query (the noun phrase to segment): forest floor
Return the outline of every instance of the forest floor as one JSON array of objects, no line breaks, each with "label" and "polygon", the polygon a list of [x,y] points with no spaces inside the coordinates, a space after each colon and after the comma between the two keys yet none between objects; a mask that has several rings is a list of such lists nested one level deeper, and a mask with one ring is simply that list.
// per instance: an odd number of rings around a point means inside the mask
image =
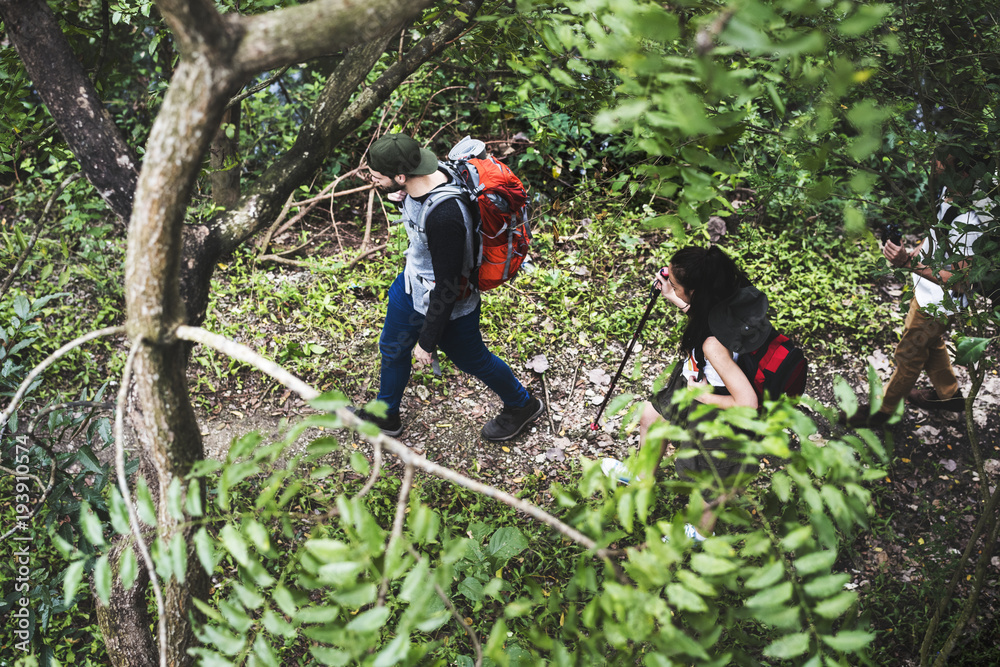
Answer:
[{"label": "forest floor", "polygon": [[[1000,379],[994,370],[986,379],[973,410],[989,480],[979,479],[962,414],[925,411],[908,405],[901,421],[879,433],[894,445],[889,474],[881,483],[891,488],[879,494],[873,522],[879,529],[860,535],[841,564],[853,574],[853,587],[880,590],[879,599],[897,600],[897,609],[872,610],[874,626],[887,638],[900,665],[914,664],[924,630],[906,611],[932,608],[950,575],[937,564],[962,551],[982,506],[980,486],[985,482],[992,491],[1000,480]],[[545,401],[549,410],[519,437],[505,444],[482,440],[479,429],[501,409],[500,402],[475,379],[463,374],[444,359],[439,378],[426,369],[414,374],[401,407],[405,430],[400,440],[436,462],[515,495],[527,484],[544,492],[531,495],[536,501],[546,503],[546,490],[552,482],[573,483],[580,473],[580,458],[625,457],[637,444],[637,429],[624,427],[622,414],[604,419],[597,433],[589,428],[616,367],[601,360],[623,358],[626,339],[599,355],[583,346],[546,350],[544,374],[527,367],[540,360],[505,358],[532,393]],[[274,383],[244,378],[238,382],[216,383],[212,393],[200,392],[200,419],[208,456],[223,458],[232,439],[254,430],[278,436],[286,422],[315,412],[289,392],[275,389]],[[847,380],[862,403],[867,393],[867,364],[871,363],[885,382],[891,370],[892,349],[875,349],[866,357],[843,358],[841,362],[811,367],[806,393],[824,405],[836,406],[832,382],[837,374]],[[993,557],[975,620],[966,632],[980,647],[1000,644],[1000,554]],[[614,392],[645,396],[671,354],[648,342],[637,345],[633,355],[642,359],[642,378],[635,380],[624,374]],[[361,404],[375,396],[378,361],[368,340],[370,376],[348,382],[349,399]],[[356,354],[364,341],[348,340],[340,347],[324,344],[334,360]],[[842,430],[813,413],[818,429],[816,440]],[[347,446],[369,452],[366,444],[345,433]],[[273,323],[264,320],[243,324],[265,332]],[[399,474],[402,465],[392,460],[386,462],[386,474]],[[897,284],[881,286],[886,298],[899,291]],[[962,386],[969,386],[967,370],[956,367]],[[306,433],[297,446],[304,447],[315,431]],[[358,335],[376,338],[379,332],[367,329]],[[967,582],[963,580],[955,596],[960,599]],[[344,476],[356,475],[343,463]]]}]

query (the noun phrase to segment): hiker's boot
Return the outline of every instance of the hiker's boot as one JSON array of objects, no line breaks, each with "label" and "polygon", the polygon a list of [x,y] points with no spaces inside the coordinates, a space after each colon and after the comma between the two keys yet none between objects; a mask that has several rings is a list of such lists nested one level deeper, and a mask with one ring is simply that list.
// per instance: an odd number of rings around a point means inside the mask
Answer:
[{"label": "hiker's boot", "polygon": [[388,414],[384,417],[379,417],[371,413],[353,406],[349,406],[348,409],[359,418],[374,424],[380,429],[381,433],[394,438],[399,436],[403,432],[403,428],[399,414]]},{"label": "hiker's boot", "polygon": [[510,440],[519,434],[545,411],[545,404],[539,399],[532,396],[524,407],[516,408],[505,406],[500,413],[483,427],[481,434],[484,439],[498,442]]},{"label": "hiker's boot", "polygon": [[851,418],[841,413],[841,421],[851,428],[879,428],[883,427],[892,415],[881,411],[871,415],[869,405],[863,404],[858,407],[857,411]]},{"label": "hiker's boot", "polygon": [[915,389],[911,390],[908,396],[908,401],[914,405],[929,411],[939,411],[962,412],[965,410],[965,399],[960,391],[955,394],[955,395],[948,399],[941,399],[933,388]]}]

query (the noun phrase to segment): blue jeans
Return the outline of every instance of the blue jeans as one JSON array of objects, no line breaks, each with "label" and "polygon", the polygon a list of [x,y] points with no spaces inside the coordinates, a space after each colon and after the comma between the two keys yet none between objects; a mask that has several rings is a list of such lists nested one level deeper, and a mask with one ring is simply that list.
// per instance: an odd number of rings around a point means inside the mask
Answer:
[{"label": "blue jeans", "polygon": [[[411,295],[406,293],[404,276],[399,274],[389,289],[387,311],[379,344],[381,355],[380,388],[377,398],[387,404],[387,414],[398,414],[403,394],[411,373],[413,348],[417,344],[425,317],[413,308]],[[437,346],[462,371],[478,378],[500,397],[505,406],[516,408],[524,407],[530,399],[529,393],[515,376],[508,365],[488,350],[483,341],[479,326],[480,305],[472,313],[449,321]]]}]

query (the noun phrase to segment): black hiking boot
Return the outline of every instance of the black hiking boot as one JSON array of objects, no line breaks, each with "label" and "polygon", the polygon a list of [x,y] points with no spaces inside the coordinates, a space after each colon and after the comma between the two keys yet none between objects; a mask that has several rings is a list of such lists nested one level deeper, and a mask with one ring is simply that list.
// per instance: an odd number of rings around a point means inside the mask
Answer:
[{"label": "black hiking boot", "polygon": [[890,413],[878,412],[869,415],[870,409],[866,403],[858,406],[857,412],[851,417],[847,417],[841,412],[841,422],[852,428],[880,428],[884,426],[892,415]]},{"label": "black hiking boot", "polygon": [[914,405],[929,411],[938,411],[961,412],[965,412],[965,399],[960,391],[955,394],[955,395],[948,399],[941,399],[933,388],[927,388],[923,389],[912,389],[908,396],[908,401]]},{"label": "black hiking boot", "polygon": [[492,441],[498,442],[510,440],[522,432],[527,426],[541,415],[545,409],[544,402],[532,396],[526,406],[519,408],[512,408],[505,405],[499,415],[485,425],[481,432],[483,438]]},{"label": "black hiking boot", "polygon": [[383,418],[377,416],[362,409],[349,405],[348,409],[359,418],[374,424],[378,427],[383,434],[394,438],[399,436],[403,432],[403,428],[399,414],[388,414]]}]

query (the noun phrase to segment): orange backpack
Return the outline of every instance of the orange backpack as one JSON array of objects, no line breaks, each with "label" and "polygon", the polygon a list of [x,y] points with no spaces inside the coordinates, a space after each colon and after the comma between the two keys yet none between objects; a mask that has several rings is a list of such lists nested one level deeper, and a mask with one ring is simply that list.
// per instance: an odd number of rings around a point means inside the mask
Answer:
[{"label": "orange backpack", "polygon": [[[436,204],[447,198],[456,197],[467,203],[474,218],[474,230],[478,237],[478,248],[470,280],[481,292],[493,289],[514,277],[526,258],[531,239],[527,207],[528,195],[522,182],[508,167],[491,156],[481,158],[440,162],[453,178],[454,186],[437,188],[433,201],[425,201],[420,217],[425,217]],[[478,206],[471,206],[474,201]]]}]

